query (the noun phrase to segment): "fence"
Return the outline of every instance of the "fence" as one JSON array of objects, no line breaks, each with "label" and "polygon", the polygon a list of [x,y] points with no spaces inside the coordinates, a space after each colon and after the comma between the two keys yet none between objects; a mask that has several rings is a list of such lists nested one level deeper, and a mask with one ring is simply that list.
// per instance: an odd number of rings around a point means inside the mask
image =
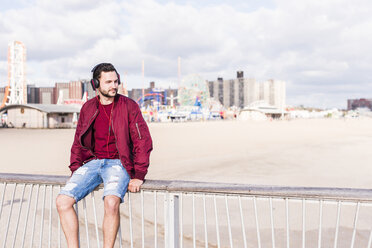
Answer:
[{"label": "fence", "polygon": [[[177,181],[147,180],[140,193],[128,193],[125,198],[125,203],[121,205],[121,223],[115,247],[295,247],[371,247],[372,207],[372,190],[366,189],[315,188],[264,186]],[[55,206],[55,198],[68,177],[15,174],[0,174],[0,247],[66,247]],[[75,205],[79,218],[81,247],[102,247],[102,236],[101,223],[103,216],[102,190],[100,188]]]}]

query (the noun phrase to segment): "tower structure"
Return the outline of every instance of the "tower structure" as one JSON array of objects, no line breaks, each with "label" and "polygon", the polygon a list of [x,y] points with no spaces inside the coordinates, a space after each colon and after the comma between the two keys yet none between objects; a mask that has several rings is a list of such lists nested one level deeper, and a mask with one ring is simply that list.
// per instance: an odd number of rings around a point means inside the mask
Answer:
[{"label": "tower structure", "polygon": [[9,89],[8,100],[6,104],[27,104],[27,93],[25,65],[26,63],[26,49],[23,43],[18,41],[14,41],[9,43],[8,48],[8,85]]}]

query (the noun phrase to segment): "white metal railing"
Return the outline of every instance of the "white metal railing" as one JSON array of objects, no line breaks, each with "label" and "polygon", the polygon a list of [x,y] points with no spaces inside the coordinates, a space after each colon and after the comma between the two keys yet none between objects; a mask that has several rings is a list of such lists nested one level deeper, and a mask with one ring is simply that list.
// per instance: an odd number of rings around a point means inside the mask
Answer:
[{"label": "white metal railing", "polygon": [[[121,204],[121,223],[115,247],[288,247],[371,247],[372,235],[372,190],[366,189],[316,188],[263,186],[234,184],[148,180],[144,184],[140,193],[127,193],[124,204]],[[0,174],[0,247],[67,247],[61,229],[55,206],[55,198],[68,177],[15,174]],[[99,188],[74,206],[79,217],[81,247],[102,247],[102,234],[101,225],[103,214],[102,190]]]}]

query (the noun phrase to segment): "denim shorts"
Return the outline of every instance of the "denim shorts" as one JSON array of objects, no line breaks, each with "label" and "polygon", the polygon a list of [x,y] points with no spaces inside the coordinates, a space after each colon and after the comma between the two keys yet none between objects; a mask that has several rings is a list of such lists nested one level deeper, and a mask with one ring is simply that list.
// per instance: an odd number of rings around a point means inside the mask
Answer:
[{"label": "denim shorts", "polygon": [[123,203],[125,193],[126,193],[130,179],[130,177],[125,169],[122,165],[120,159],[96,159],[89,162],[78,168],[73,174],[66,184],[61,190],[59,194],[66,195],[74,198],[78,202],[95,189],[99,185],[103,182],[104,184],[104,189],[103,198],[108,195],[114,195],[120,198]]}]

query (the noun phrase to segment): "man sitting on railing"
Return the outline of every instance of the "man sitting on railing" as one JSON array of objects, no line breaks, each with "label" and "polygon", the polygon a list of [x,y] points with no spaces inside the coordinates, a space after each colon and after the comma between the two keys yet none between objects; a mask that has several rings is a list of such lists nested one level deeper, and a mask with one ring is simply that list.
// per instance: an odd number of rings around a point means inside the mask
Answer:
[{"label": "man sitting on railing", "polygon": [[143,118],[139,107],[136,102],[124,96],[117,94],[120,77],[113,65],[106,63],[100,63],[92,69],[93,77],[91,81],[92,87],[99,94],[84,104],[81,110],[73,144],[71,150],[71,162],[70,167],[72,175],[57,197],[56,203],[62,226],[69,248],[78,247],[78,220],[73,205],[83,198],[103,182],[104,186],[104,218],[103,223],[104,247],[113,247],[120,222],[119,207],[128,188],[132,192],[139,192],[149,165],[149,158],[152,147],[152,140],[146,123]]}]

